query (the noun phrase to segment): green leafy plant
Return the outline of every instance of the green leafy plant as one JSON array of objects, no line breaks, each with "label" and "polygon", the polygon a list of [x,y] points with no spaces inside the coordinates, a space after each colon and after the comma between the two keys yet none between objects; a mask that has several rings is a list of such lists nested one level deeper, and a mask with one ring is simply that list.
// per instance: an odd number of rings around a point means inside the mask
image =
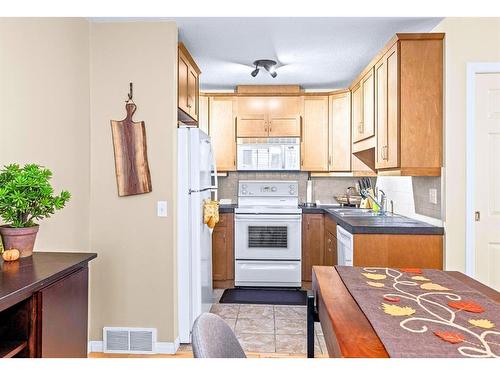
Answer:
[{"label": "green leafy plant", "polygon": [[52,172],[48,169],[35,164],[28,164],[21,168],[18,164],[11,164],[3,168],[0,172],[0,216],[5,223],[15,228],[31,227],[36,225],[35,220],[38,220],[50,217],[55,211],[63,208],[72,195],[67,191],[63,191],[58,195],[54,195],[54,190],[50,183],[52,176]]}]

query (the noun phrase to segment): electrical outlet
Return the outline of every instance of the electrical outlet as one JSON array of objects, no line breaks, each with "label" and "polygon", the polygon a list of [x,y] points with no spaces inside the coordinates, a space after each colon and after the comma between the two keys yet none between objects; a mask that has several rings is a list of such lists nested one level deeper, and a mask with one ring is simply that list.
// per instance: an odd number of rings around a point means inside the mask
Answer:
[{"label": "electrical outlet", "polygon": [[433,188],[432,188],[430,189],[429,190],[429,202],[433,204],[437,204],[437,189]]},{"label": "electrical outlet", "polygon": [[167,217],[167,202],[165,201],[158,201],[157,204],[157,216],[160,217]]}]

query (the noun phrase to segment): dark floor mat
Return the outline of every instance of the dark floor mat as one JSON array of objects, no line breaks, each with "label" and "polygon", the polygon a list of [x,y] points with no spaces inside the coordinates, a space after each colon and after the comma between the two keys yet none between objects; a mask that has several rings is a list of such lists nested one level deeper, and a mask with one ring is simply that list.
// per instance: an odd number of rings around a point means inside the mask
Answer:
[{"label": "dark floor mat", "polygon": [[303,290],[274,288],[234,288],[230,289],[226,289],[223,293],[220,299],[219,303],[250,304],[288,305],[306,305],[307,301],[307,292]]}]

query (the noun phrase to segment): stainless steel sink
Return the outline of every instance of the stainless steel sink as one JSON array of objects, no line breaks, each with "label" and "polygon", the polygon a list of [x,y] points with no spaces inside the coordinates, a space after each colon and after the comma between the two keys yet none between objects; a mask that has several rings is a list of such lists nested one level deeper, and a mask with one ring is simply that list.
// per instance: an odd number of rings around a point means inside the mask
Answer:
[{"label": "stainless steel sink", "polygon": [[386,216],[376,212],[375,212],[370,209],[345,208],[331,208],[330,211],[332,211],[337,214],[344,217],[366,217],[379,216],[383,217]]}]

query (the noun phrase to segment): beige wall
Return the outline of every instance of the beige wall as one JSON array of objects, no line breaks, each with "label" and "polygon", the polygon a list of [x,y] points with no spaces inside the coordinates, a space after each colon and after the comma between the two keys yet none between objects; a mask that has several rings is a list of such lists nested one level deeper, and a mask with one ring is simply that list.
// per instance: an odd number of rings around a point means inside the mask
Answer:
[{"label": "beige wall", "polygon": [[[99,257],[93,262],[91,286],[91,317],[90,340],[102,340],[102,326],[158,327],[158,341],[171,342],[177,337],[176,294],[176,219],[176,130],[177,28],[174,22],[127,22],[123,23],[92,23],[90,35],[91,127],[91,250],[99,253]],[[119,198],[117,194],[110,124],[111,119],[120,120],[125,117],[125,101],[129,82],[134,83],[134,100],[138,108],[133,119],[145,121],[149,162],[153,189],[152,193]],[[156,203],[165,199],[168,203],[168,218],[156,217]]]},{"label": "beige wall", "polygon": [[465,206],[466,192],[465,188],[466,180],[466,64],[470,62],[500,62],[500,18],[445,18],[433,31],[446,33],[445,45],[445,178],[446,264],[446,269],[465,271],[465,239],[466,217]]},{"label": "beige wall", "polygon": [[53,217],[42,222],[36,245],[37,250],[89,251],[89,72],[88,59],[89,27],[88,22],[82,19],[14,19],[0,18],[0,166],[15,162],[23,164],[30,162],[41,164],[51,169],[54,173],[53,184],[57,191],[67,188],[73,195],[66,208],[56,213]]}]

